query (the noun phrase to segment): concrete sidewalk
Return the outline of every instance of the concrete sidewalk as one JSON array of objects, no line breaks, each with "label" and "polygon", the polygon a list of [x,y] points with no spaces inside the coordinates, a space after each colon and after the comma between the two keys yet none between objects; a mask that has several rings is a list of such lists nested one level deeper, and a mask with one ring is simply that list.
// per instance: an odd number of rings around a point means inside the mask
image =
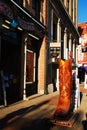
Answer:
[{"label": "concrete sidewalk", "polygon": [[[58,102],[59,97],[59,93],[57,91],[51,94],[39,96],[35,98],[34,97],[30,98],[27,100],[18,102],[7,107],[1,108],[0,111],[0,118],[1,122],[5,122],[3,124],[7,122],[8,124],[12,123],[12,126],[8,126],[13,128],[13,125],[15,129],[10,129],[13,130],[17,130],[17,126],[19,130],[20,128],[23,124],[27,122],[31,120],[35,121],[33,123],[39,119],[39,120],[43,118],[51,118],[53,115],[56,109]],[[80,116],[79,125],[74,128],[68,130],[83,130],[82,127],[82,121],[86,119],[85,116],[87,112],[87,93],[82,93],[82,97],[80,107],[76,110],[81,114]],[[51,130],[62,130],[62,128],[56,126],[54,126],[53,129],[48,129]],[[67,128],[63,128],[63,129],[67,130]],[[18,127],[17,125],[16,123],[18,123]],[[9,129],[4,129],[7,130]]]},{"label": "concrete sidewalk", "polygon": [[14,111],[18,111],[20,109],[24,109],[22,108],[33,106],[44,102],[48,101],[48,103],[52,106],[53,104],[54,108],[57,106],[59,93],[58,92],[54,92],[54,93],[46,95],[38,95],[37,97],[33,96],[27,99],[28,100],[23,100],[13,104],[6,107],[4,107],[0,108],[0,119],[1,119],[7,115],[14,112]]},{"label": "concrete sidewalk", "polygon": [[[7,115],[14,112],[19,110],[22,109],[26,108],[27,107],[39,105],[39,104],[47,102],[50,107],[51,107],[55,110],[57,106],[59,97],[59,94],[57,90],[56,92],[50,93],[52,94],[44,95],[38,95],[37,97],[33,96],[27,99],[28,100],[23,100],[15,103],[6,107],[4,107],[0,108],[0,119],[1,119]],[[87,93],[85,92],[81,92],[81,96],[80,99],[81,97],[81,102],[79,108],[78,106],[78,110],[83,112],[83,117],[81,118],[85,119],[85,115],[87,112]]]}]

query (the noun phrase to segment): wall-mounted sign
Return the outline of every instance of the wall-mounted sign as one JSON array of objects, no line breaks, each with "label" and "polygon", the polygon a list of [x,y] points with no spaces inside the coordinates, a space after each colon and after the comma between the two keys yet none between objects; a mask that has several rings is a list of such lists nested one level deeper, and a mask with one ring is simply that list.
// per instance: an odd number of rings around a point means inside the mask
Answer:
[{"label": "wall-mounted sign", "polygon": [[58,42],[51,42],[50,45],[50,53],[51,57],[58,57],[59,59],[59,55],[61,54],[61,43],[60,42],[56,43]]},{"label": "wall-mounted sign", "polygon": [[15,28],[16,26],[17,28],[18,23],[14,18],[10,25]]},{"label": "wall-mounted sign", "polygon": [[56,47],[54,48],[58,47],[61,47],[61,42],[50,42],[50,47]]},{"label": "wall-mounted sign", "polygon": [[78,64],[87,64],[87,35],[84,34],[84,35],[79,38],[80,44],[78,47]]},{"label": "wall-mounted sign", "polygon": [[87,64],[87,51],[85,50],[87,50],[85,46],[84,47],[81,45],[79,45],[78,48],[78,54],[77,52],[78,60],[78,64]]}]

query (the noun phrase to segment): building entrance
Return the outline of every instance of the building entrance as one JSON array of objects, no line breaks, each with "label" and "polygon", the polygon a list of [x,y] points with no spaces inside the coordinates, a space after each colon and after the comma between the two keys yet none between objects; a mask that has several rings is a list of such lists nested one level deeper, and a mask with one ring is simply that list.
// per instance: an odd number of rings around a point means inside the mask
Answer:
[{"label": "building entrance", "polygon": [[[6,96],[7,104],[10,104],[19,100],[20,96],[19,98],[20,82],[20,67],[21,69],[20,64],[20,45],[16,42],[17,43],[10,41],[12,40],[7,40],[6,37],[4,39],[2,36],[1,41],[1,52],[0,56],[1,54],[0,58],[1,56],[0,62],[1,68],[3,72],[4,85],[6,92]],[[3,101],[4,100],[3,98],[5,97],[2,97]],[[3,95],[2,93],[1,95]],[[3,91],[2,92],[3,94]]]}]

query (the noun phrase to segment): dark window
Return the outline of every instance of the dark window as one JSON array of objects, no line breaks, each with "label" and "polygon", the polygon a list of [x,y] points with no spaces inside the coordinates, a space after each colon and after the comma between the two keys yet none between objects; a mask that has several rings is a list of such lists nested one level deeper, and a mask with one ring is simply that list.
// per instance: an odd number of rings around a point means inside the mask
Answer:
[{"label": "dark window", "polygon": [[40,0],[32,0],[32,8],[35,9],[35,17],[39,19],[40,17]]},{"label": "dark window", "polygon": [[27,59],[26,64],[26,82],[33,82],[34,80],[33,81],[34,73],[34,53],[32,52],[27,52],[27,57],[26,61]]},{"label": "dark window", "polygon": [[53,24],[53,41],[57,41],[57,24]]},{"label": "dark window", "polygon": [[36,1],[34,0],[32,0],[32,8],[35,9],[36,3]]}]

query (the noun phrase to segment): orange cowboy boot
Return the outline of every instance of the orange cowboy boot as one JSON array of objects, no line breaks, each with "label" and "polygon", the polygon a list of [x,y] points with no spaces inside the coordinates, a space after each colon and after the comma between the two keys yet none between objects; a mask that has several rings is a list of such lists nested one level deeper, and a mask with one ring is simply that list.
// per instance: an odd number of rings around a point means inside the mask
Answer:
[{"label": "orange cowboy boot", "polygon": [[55,112],[54,116],[57,117],[59,116],[60,117],[66,116],[69,112],[71,103],[71,99],[72,85],[72,61],[73,60],[69,59],[65,61],[61,60],[59,62],[59,91],[60,95],[59,96],[59,100],[56,111]]}]

